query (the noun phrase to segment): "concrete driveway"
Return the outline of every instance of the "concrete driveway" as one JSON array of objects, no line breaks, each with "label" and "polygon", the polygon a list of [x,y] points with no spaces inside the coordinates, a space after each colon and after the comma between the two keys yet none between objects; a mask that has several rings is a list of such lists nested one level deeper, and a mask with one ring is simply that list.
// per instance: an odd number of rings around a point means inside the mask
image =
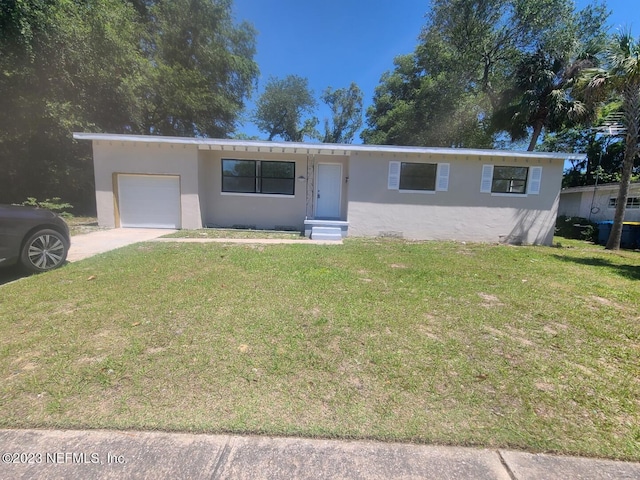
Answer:
[{"label": "concrete driveway", "polygon": [[71,237],[71,246],[67,257],[67,261],[72,262],[81,260],[97,254],[102,253],[136,243],[152,240],[166,234],[175,232],[175,230],[165,229],[125,228],[116,228],[114,229],[97,231],[85,234],[77,235]]}]

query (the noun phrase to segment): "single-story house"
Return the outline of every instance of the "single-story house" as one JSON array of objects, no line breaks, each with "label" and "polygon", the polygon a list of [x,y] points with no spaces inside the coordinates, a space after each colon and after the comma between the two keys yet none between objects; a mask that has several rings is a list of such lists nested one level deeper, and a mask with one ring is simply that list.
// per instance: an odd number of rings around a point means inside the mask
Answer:
[{"label": "single-story house", "polygon": [[279,142],[83,133],[74,133],[74,139],[92,141],[98,221],[104,227],[158,227],[192,229],[207,227],[224,227],[298,230],[317,238],[339,238],[343,236],[396,236],[411,239],[450,239],[465,241],[551,244],[557,212],[564,160],[582,155],[490,150]]},{"label": "single-story house", "polygon": [[[619,183],[610,183],[606,184],[565,188],[561,190],[558,214],[570,217],[580,217],[585,218],[593,222],[612,221],[614,217],[619,189]],[[631,183],[626,206],[624,220],[630,222],[640,222],[640,183]]]}]

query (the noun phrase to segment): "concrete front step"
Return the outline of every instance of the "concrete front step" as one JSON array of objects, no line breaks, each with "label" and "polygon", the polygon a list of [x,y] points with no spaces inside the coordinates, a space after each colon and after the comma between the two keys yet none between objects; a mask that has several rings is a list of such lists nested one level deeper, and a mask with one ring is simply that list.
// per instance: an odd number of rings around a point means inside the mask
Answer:
[{"label": "concrete front step", "polygon": [[[348,227],[349,223],[345,221],[335,220],[306,219],[304,220],[304,235],[311,239],[312,229],[316,235],[323,234],[328,234],[332,235],[339,232],[342,238],[347,236]],[[327,231],[319,230],[319,228],[323,229],[328,228],[336,230]]]},{"label": "concrete front step", "polygon": [[333,240],[338,241],[342,240],[342,232],[340,228],[336,227],[329,227],[313,226],[311,232],[311,240]]}]

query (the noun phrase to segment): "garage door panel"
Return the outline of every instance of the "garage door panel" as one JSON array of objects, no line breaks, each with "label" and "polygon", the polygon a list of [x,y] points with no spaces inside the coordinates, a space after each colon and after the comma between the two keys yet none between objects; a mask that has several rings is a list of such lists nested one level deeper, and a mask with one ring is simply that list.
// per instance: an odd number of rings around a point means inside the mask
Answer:
[{"label": "garage door panel", "polygon": [[120,227],[157,228],[180,228],[181,224],[180,207],[180,188],[179,177],[175,176],[155,175],[128,175],[120,174],[118,178],[118,191],[120,218]]}]

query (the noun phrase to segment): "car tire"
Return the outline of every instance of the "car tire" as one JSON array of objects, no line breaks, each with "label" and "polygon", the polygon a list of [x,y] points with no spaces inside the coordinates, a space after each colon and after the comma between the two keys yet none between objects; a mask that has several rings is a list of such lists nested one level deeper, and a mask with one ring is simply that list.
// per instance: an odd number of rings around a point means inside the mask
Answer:
[{"label": "car tire", "polygon": [[48,271],[59,267],[65,262],[69,248],[69,244],[65,236],[54,230],[48,229],[43,229],[36,232],[29,236],[25,242],[22,249],[20,261],[22,266],[28,271],[38,273]]}]

